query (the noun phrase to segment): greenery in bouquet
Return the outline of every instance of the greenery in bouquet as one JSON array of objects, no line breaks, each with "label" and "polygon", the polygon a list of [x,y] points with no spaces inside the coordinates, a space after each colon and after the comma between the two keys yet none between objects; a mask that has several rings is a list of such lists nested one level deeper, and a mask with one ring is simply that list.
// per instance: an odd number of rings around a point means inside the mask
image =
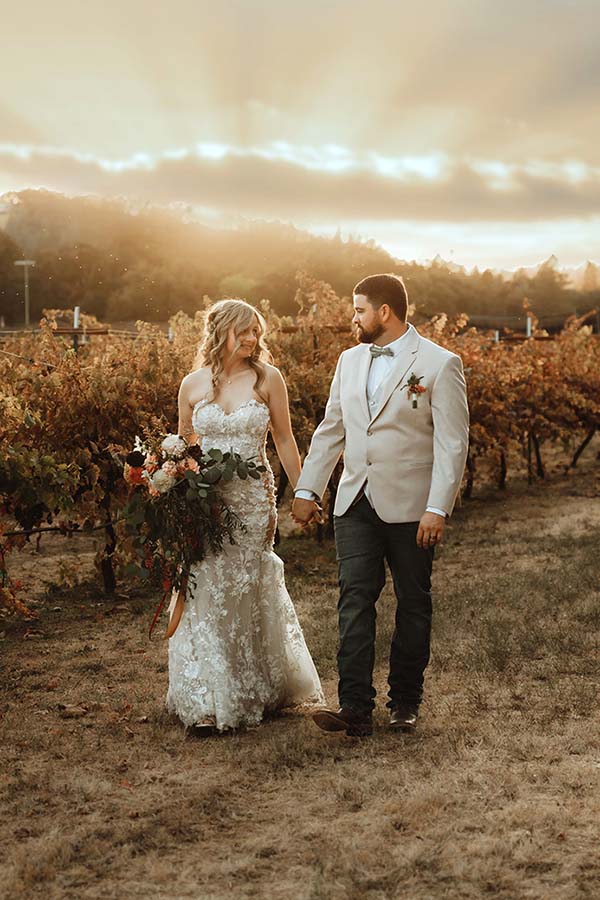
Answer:
[{"label": "greenery in bouquet", "polygon": [[137,559],[128,566],[128,573],[158,580],[165,594],[172,590],[179,591],[191,575],[191,567],[204,559],[208,552],[219,553],[227,541],[233,545],[235,532],[245,528],[244,524],[228,506],[223,496],[222,485],[235,477],[259,479],[266,468],[250,459],[244,459],[232,450],[224,452],[218,449],[202,450],[198,444],[188,444],[181,436],[169,434],[144,441],[136,437],[134,450],[127,455],[124,466],[124,478],[130,486],[130,496],[121,513],[125,530]]}]

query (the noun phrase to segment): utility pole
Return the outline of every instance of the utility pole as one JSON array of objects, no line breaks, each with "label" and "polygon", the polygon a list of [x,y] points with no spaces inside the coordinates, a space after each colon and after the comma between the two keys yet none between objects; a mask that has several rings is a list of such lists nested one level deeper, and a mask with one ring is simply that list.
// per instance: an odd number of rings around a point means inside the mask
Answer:
[{"label": "utility pole", "polygon": [[80,309],[79,305],[74,307],[73,327],[74,331],[73,338],[73,348],[77,354],[79,345],[79,336],[77,332],[80,326]]},{"label": "utility pole", "polygon": [[30,324],[30,311],[29,288],[29,267],[35,266],[36,264],[34,260],[18,260],[13,264],[23,267],[24,273],[24,292],[25,308],[24,312],[25,318],[25,327],[28,328]]}]

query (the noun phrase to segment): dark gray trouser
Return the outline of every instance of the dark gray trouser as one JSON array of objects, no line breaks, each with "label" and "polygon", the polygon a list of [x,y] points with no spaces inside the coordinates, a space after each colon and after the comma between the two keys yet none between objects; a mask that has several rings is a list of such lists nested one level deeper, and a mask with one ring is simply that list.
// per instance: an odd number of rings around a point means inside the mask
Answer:
[{"label": "dark gray trouser", "polygon": [[418,704],[422,701],[424,672],[429,660],[432,610],[431,581],[434,548],[423,550],[415,544],[419,522],[391,523],[382,522],[364,495],[343,515],[334,518],[340,592],[338,607],[340,640],[338,653],[339,691],[340,706],[362,711],[373,710],[376,692],[372,684],[376,627],[376,602],[385,583],[385,560],[390,567],[397,601],[395,625],[390,654],[388,708],[400,702]]}]

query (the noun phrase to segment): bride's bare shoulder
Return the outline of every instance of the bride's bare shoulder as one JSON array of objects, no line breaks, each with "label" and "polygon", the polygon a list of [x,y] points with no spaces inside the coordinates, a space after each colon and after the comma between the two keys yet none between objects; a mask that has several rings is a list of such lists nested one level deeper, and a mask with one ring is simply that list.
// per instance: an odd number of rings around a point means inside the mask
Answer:
[{"label": "bride's bare shoulder", "polygon": [[195,385],[203,383],[207,381],[211,382],[212,372],[210,367],[206,366],[194,370],[185,375],[181,383],[187,385]]},{"label": "bride's bare shoulder", "polygon": [[277,367],[270,364],[265,364],[265,378],[263,391],[267,398],[269,405],[276,403],[286,403],[287,387],[283,374]]},{"label": "bride's bare shoulder", "polygon": [[181,382],[180,389],[180,394],[186,397],[191,401],[198,399],[198,395],[205,393],[210,389],[212,381],[212,372],[210,367],[202,367],[191,372],[184,376]]},{"label": "bride's bare shoulder", "polygon": [[264,363],[265,371],[265,379],[267,383],[273,383],[280,382],[283,378],[281,371],[275,366],[269,363]]}]

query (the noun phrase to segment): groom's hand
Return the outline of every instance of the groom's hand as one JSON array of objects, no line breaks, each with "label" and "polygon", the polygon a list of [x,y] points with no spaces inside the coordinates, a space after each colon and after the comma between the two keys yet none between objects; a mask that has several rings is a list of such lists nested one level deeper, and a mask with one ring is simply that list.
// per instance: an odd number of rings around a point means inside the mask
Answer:
[{"label": "groom's hand", "polygon": [[445,517],[432,512],[425,512],[420,520],[416,540],[418,546],[423,549],[427,549],[441,544],[443,534],[445,525]]},{"label": "groom's hand", "polygon": [[292,504],[291,514],[295,522],[303,527],[314,522],[321,524],[323,523],[322,513],[322,509],[316,501],[296,497]]}]

